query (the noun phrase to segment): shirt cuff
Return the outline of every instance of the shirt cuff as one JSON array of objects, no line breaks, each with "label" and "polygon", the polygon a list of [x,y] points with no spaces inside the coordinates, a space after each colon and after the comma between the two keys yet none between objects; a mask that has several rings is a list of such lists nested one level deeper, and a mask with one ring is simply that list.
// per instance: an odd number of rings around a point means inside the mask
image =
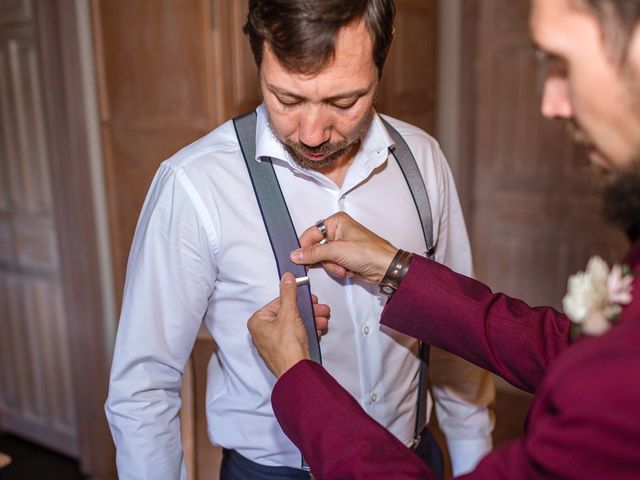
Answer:
[{"label": "shirt cuff", "polygon": [[485,438],[473,439],[457,439],[447,440],[447,446],[449,451],[452,467],[453,476],[458,476],[474,469],[477,464],[492,448],[492,441],[490,437]]}]

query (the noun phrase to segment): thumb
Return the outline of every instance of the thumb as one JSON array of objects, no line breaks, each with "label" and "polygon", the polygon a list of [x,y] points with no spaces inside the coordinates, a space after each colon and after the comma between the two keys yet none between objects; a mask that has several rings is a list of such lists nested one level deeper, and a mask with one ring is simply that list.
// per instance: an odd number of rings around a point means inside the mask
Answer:
[{"label": "thumb", "polygon": [[329,253],[330,244],[321,245],[319,244],[314,244],[292,251],[290,257],[295,264],[312,265],[330,259],[328,255]]},{"label": "thumb", "polygon": [[329,273],[339,278],[345,278],[348,274],[347,268],[335,262],[339,250],[336,250],[336,245],[340,242],[331,242],[323,245],[317,244],[297,249],[290,253],[290,257],[293,263],[305,265],[312,265],[322,263],[323,268]]},{"label": "thumb", "polygon": [[[297,313],[297,286],[295,282],[295,276],[287,271],[283,276],[280,283],[280,314],[292,312]],[[279,315],[280,318],[283,315]]]}]

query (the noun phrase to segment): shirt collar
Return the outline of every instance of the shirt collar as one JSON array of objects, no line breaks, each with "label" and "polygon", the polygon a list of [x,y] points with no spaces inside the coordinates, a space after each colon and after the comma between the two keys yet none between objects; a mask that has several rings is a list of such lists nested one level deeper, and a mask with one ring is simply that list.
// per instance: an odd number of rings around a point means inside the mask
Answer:
[{"label": "shirt collar", "polygon": [[266,107],[263,102],[256,110],[257,115],[256,136],[256,160],[260,161],[261,158],[266,157],[282,160],[290,164],[293,163],[289,157],[289,155],[283,145],[277,138],[269,126],[268,115]]}]

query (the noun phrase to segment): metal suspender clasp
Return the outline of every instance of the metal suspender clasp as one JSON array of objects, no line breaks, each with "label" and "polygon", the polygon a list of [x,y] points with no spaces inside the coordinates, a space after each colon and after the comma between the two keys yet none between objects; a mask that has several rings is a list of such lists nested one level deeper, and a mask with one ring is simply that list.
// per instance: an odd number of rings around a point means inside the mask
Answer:
[{"label": "metal suspender clasp", "polygon": [[421,440],[421,434],[417,433],[419,434],[415,434],[411,443],[410,448],[411,450],[415,450],[419,444]]}]

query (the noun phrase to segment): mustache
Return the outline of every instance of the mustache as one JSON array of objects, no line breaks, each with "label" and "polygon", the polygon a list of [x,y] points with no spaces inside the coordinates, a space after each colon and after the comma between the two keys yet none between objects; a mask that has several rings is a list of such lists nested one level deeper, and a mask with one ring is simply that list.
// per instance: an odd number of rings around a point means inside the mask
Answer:
[{"label": "mustache", "polygon": [[289,140],[285,144],[294,151],[298,153],[315,155],[322,154],[329,154],[339,150],[345,149],[349,144],[348,140],[343,140],[332,143],[328,141],[315,147],[310,147],[301,142]]}]

